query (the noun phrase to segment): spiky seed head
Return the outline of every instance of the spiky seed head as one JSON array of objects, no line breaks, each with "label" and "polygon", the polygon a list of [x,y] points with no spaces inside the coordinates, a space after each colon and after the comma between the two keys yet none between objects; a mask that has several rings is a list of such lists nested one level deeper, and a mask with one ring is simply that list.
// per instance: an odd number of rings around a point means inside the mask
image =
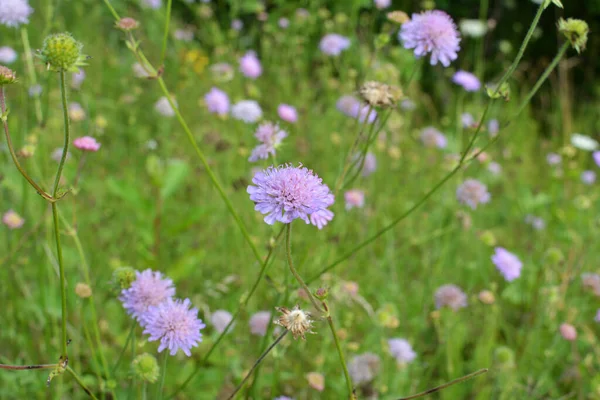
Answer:
[{"label": "spiky seed head", "polygon": [[360,95],[369,105],[373,106],[390,107],[396,104],[402,96],[402,92],[400,88],[374,81],[366,81],[360,89]]},{"label": "spiky seed head", "polygon": [[8,68],[9,67],[1,66],[0,64],[0,86],[2,86],[10,84],[15,83],[17,80],[15,72]]},{"label": "spiky seed head", "polygon": [[292,333],[295,339],[299,337],[305,340],[305,333],[315,333],[311,331],[312,323],[313,322],[310,318],[310,314],[302,310],[301,311],[297,305],[291,310],[284,307],[276,307],[276,310],[283,314],[274,322],[283,327]]},{"label": "spiky seed head", "polygon": [[79,42],[69,33],[60,33],[47,36],[44,42],[42,50],[40,52],[40,56],[49,69],[56,71],[63,71],[78,72],[77,67],[84,65],[85,56],[81,53],[83,45]]},{"label": "spiky seed head", "polygon": [[146,382],[152,383],[156,382],[159,376],[159,367],[156,359],[152,354],[144,353],[139,355],[133,360],[132,367],[134,374],[140,379]]},{"label": "spiky seed head", "polygon": [[139,23],[138,21],[134,19],[129,17],[124,17],[126,18],[122,18],[118,21],[115,24],[117,28],[126,32],[131,31],[138,28],[139,27]]},{"label": "spiky seed head", "polygon": [[588,24],[583,20],[575,19],[570,18],[566,20],[561,18],[558,23],[558,28],[560,32],[564,35],[571,44],[572,47],[579,53],[585,50],[588,36],[589,30]]}]

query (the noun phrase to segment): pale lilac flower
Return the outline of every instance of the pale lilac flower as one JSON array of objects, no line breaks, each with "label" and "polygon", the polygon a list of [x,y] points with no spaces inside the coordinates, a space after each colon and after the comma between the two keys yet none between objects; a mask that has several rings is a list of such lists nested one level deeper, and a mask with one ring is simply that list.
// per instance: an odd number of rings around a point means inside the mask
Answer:
[{"label": "pale lilac flower", "polygon": [[561,335],[565,340],[572,341],[576,340],[577,336],[577,332],[575,327],[573,325],[566,323],[562,323],[559,328],[560,333]]},{"label": "pale lilac flower", "polygon": [[439,309],[445,306],[450,308],[455,311],[459,309],[467,306],[467,297],[465,293],[461,289],[461,288],[453,284],[447,284],[439,287],[436,291],[434,295],[435,300],[436,308]]},{"label": "pale lilac flower", "polygon": [[266,334],[269,323],[271,323],[271,312],[267,311],[260,311],[250,316],[249,322],[250,330],[251,334],[261,336],[265,336]]},{"label": "pale lilac flower", "polygon": [[267,159],[271,155],[275,155],[277,149],[280,145],[283,139],[288,135],[286,131],[280,129],[278,125],[270,122],[266,122],[260,125],[259,125],[255,133],[255,137],[262,143],[253,149],[251,154],[248,160],[251,162],[255,162],[261,159]]},{"label": "pale lilac flower", "polygon": [[168,278],[164,278],[160,272],[148,269],[142,272],[136,271],[136,278],[128,289],[123,289],[119,298],[128,314],[140,322],[143,327],[145,323],[145,316],[149,306],[156,306],[175,295],[175,290],[172,280]]},{"label": "pale lilac flower", "polygon": [[377,170],[377,161],[375,155],[371,152],[367,152],[364,162],[362,173],[361,176],[366,177],[370,175]]},{"label": "pale lilac flower", "polygon": [[242,30],[244,25],[242,21],[239,19],[234,19],[231,23],[231,28],[236,31],[240,31]]},{"label": "pale lilac flower", "polygon": [[222,116],[226,115],[229,111],[230,103],[229,99],[226,93],[216,87],[212,87],[212,89],[206,94],[204,98],[207,108],[209,112],[218,114]]},{"label": "pale lilac flower", "polygon": [[365,198],[365,193],[361,190],[353,189],[347,191],[344,193],[345,205],[346,210],[350,210],[353,208],[361,208],[364,206]]},{"label": "pale lilac flower", "polygon": [[412,111],[416,109],[416,105],[413,100],[407,99],[405,99],[401,101],[400,106],[403,110],[408,111]]},{"label": "pale lilac flower", "polygon": [[353,117],[353,114],[356,103],[360,106],[360,100],[352,95],[345,95],[340,97],[336,103],[336,108],[341,112],[347,116]]},{"label": "pale lilac flower", "polygon": [[592,185],[595,181],[596,179],[596,175],[595,171],[587,170],[582,172],[581,176],[581,180],[584,184],[588,185]]},{"label": "pale lilac flower", "polygon": [[460,36],[455,24],[449,15],[442,11],[436,10],[431,11],[426,11],[419,14],[413,14],[411,20],[403,24],[399,33],[399,37],[406,49],[414,49],[415,56],[421,57],[431,52],[430,64],[435,65],[439,62],[445,67],[449,66],[451,61],[457,59],[457,53],[460,49]]},{"label": "pale lilac flower", "polygon": [[525,216],[525,222],[531,226],[536,230],[543,230],[545,227],[545,222],[542,218],[529,214]]},{"label": "pale lilac flower", "polygon": [[440,131],[433,127],[425,127],[420,135],[420,139],[424,146],[429,148],[436,147],[442,149],[447,146],[447,139]]},{"label": "pale lilac flower", "polygon": [[81,86],[86,77],[86,73],[83,69],[79,69],[78,72],[72,74],[71,86],[75,89],[79,89]]},{"label": "pale lilac flower", "polygon": [[232,314],[225,310],[218,310],[211,314],[211,322],[215,329],[219,334],[224,332],[225,329],[232,319]]},{"label": "pale lilac flower", "polygon": [[453,75],[452,81],[458,85],[463,87],[466,91],[473,92],[479,91],[481,84],[478,78],[473,74],[467,71],[459,70]]},{"label": "pale lilac flower", "polygon": [[546,157],[547,163],[550,165],[557,165],[561,163],[562,161],[562,156],[556,153],[548,153]]},{"label": "pale lilac flower", "polygon": [[495,247],[495,254],[491,256],[492,261],[501,274],[503,275],[506,281],[510,282],[517,278],[521,276],[522,263],[516,255],[508,251],[504,248],[500,247]]},{"label": "pale lilac flower", "polygon": [[458,201],[463,204],[467,205],[473,209],[476,209],[479,204],[484,204],[489,202],[491,198],[491,194],[487,191],[487,187],[482,183],[474,179],[467,179],[457,188],[456,194]]},{"label": "pale lilac flower", "polygon": [[595,164],[600,167],[600,151],[596,151],[592,154]]},{"label": "pale lilac flower", "polygon": [[315,226],[320,230],[330,222],[334,218],[334,213],[328,209],[322,209],[317,211],[310,214],[310,223]]},{"label": "pale lilac flower", "polygon": [[[264,221],[271,226],[277,221],[284,223],[289,223],[298,218],[310,223],[309,216],[314,213],[326,209],[334,203],[334,197],[329,188],[319,177],[305,167],[294,167],[289,164],[277,167],[270,167],[258,173],[253,177],[252,182],[257,186],[249,185],[247,191],[250,195],[250,199],[255,202],[255,210],[265,214]],[[319,219],[312,223],[318,226],[322,225],[323,221]],[[329,213],[324,213],[323,217],[327,217]]]},{"label": "pale lilac flower", "polygon": [[182,300],[170,298],[156,306],[149,306],[146,315],[146,323],[144,333],[150,335],[147,341],[160,341],[158,353],[168,348],[170,355],[174,356],[181,349],[187,357],[191,357],[191,347],[197,347],[198,343],[202,341],[202,335],[199,331],[207,326],[198,317],[198,310],[193,308],[189,299]]},{"label": "pale lilac flower", "polygon": [[7,46],[3,46],[1,47],[0,48],[0,63],[6,64],[10,64],[16,61],[18,57],[18,55],[16,51],[12,48]]},{"label": "pale lilac flower", "polygon": [[348,371],[355,385],[360,386],[367,384],[373,381],[380,371],[381,364],[381,360],[379,356],[373,353],[368,352],[354,357],[348,364]]},{"label": "pale lilac flower", "polygon": [[93,137],[87,136],[86,136],[75,139],[73,142],[74,147],[84,151],[94,152],[98,151],[101,146],[101,144],[96,141]]},{"label": "pale lilac flower", "polygon": [[280,104],[277,109],[279,117],[283,120],[290,123],[294,123],[297,122],[298,117],[297,113],[296,108],[290,105],[286,104]]},{"label": "pale lilac flower", "polygon": [[472,114],[471,114],[467,112],[461,114],[461,121],[463,128],[468,128],[473,127],[476,123],[476,122]]},{"label": "pale lilac flower", "polygon": [[488,123],[488,130],[489,134],[491,137],[495,137],[498,133],[500,128],[499,121],[496,119],[491,119]]},{"label": "pale lilac flower", "polygon": [[244,76],[249,78],[254,79],[258,78],[262,73],[262,67],[260,62],[256,55],[256,52],[250,51],[240,58],[239,62],[240,66],[240,70]]},{"label": "pale lilac flower", "polygon": [[262,116],[262,110],[257,102],[253,100],[242,100],[235,104],[231,108],[231,114],[234,119],[242,120],[247,123],[253,123],[258,121]]},{"label": "pale lilac flower", "polygon": [[184,29],[176,29],[174,33],[174,38],[181,41],[185,42],[189,42],[193,40],[194,36],[194,31],[190,28],[186,28]]},{"label": "pale lilac flower", "polygon": [[585,289],[589,289],[593,291],[593,292],[596,296],[600,296],[600,275],[593,273],[584,273],[581,275],[582,283],[582,284]]},{"label": "pale lilac flower", "polygon": [[402,338],[394,338],[388,340],[389,349],[391,354],[396,360],[399,363],[403,364],[407,364],[413,361],[417,356],[412,347],[408,341]]},{"label": "pale lilac flower", "polygon": [[600,309],[598,309],[595,317],[594,320],[595,321],[600,323]]},{"label": "pale lilac flower", "polygon": [[28,91],[28,95],[31,97],[35,97],[39,96],[42,92],[43,90],[42,86],[38,84],[37,84],[29,87]]},{"label": "pale lilac flower", "polygon": [[[61,160],[64,149],[65,148],[59,147],[61,148],[57,148],[52,152],[51,157],[54,161],[59,162]],[[67,161],[71,159],[71,152],[67,152],[67,155],[65,160]]]},{"label": "pale lilac flower", "polygon": [[500,164],[496,162],[493,161],[488,164],[487,168],[490,173],[496,176],[500,175],[502,171],[502,168]]},{"label": "pale lilac flower", "polygon": [[159,8],[162,6],[162,0],[141,0],[141,4],[142,8],[158,9]]},{"label": "pale lilac flower", "polygon": [[33,12],[33,8],[29,4],[27,0],[0,0],[0,24],[10,27],[17,27],[22,24],[29,24],[29,15]]},{"label": "pale lilac flower", "polygon": [[9,209],[2,217],[2,223],[6,225],[9,229],[16,229],[21,228],[24,224],[25,220],[18,214],[14,211],[15,210]]},{"label": "pale lilac flower", "polygon": [[391,6],[391,0],[374,0],[374,4],[376,8],[381,10],[387,8]]},{"label": "pale lilac flower", "polygon": [[279,19],[278,22],[279,27],[283,29],[287,29],[289,26],[290,22],[288,18],[283,17]]},{"label": "pale lilac flower", "polygon": [[350,47],[351,43],[350,39],[344,36],[335,33],[331,33],[325,35],[321,40],[319,46],[320,49],[324,54],[332,56],[338,56],[343,51]]},{"label": "pale lilac flower", "polygon": [[[157,112],[163,116],[168,117],[173,117],[176,115],[175,111],[171,106],[167,97],[163,96],[156,102],[154,107]],[[173,99],[173,103],[177,106],[177,102]]]}]

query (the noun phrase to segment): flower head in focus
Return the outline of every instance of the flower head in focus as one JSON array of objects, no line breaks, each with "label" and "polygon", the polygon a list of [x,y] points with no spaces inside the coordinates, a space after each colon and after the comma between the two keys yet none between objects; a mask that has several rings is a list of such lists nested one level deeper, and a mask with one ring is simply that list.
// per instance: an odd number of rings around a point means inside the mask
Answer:
[{"label": "flower head in focus", "polygon": [[299,337],[305,339],[305,333],[311,333],[312,323],[313,322],[310,318],[310,314],[302,310],[296,305],[292,310],[290,310],[284,307],[277,307],[276,310],[282,314],[275,322],[277,324],[290,331],[295,339]]},{"label": "flower head in focus", "polygon": [[277,149],[280,145],[283,139],[287,136],[287,132],[280,129],[278,125],[270,122],[266,122],[259,125],[254,136],[262,143],[253,149],[249,159],[250,162],[254,162],[260,159],[267,159],[270,155],[274,155]]},{"label": "flower head in focus", "polygon": [[142,272],[136,271],[136,278],[128,289],[123,289],[119,298],[127,312],[144,326],[146,312],[150,306],[156,306],[175,295],[175,290],[172,280],[168,278],[164,278],[160,272],[149,269]]}]

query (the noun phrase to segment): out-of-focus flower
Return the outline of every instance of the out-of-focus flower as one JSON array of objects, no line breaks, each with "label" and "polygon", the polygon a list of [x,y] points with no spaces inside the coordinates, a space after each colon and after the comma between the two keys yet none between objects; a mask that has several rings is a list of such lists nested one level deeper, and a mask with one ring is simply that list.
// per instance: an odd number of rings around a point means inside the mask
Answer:
[{"label": "out-of-focus flower", "polygon": [[573,133],[571,136],[571,144],[575,147],[582,150],[589,151],[593,151],[597,149],[599,145],[597,141],[590,137],[579,133]]},{"label": "out-of-focus flower", "polygon": [[498,163],[493,161],[488,164],[487,168],[490,173],[496,176],[500,175],[502,171],[502,166]]},{"label": "out-of-focus flower", "polygon": [[34,11],[27,0],[0,0],[0,24],[10,27],[17,27],[20,25],[29,23],[29,17]]},{"label": "out-of-focus flower", "polygon": [[254,123],[258,121],[262,116],[262,110],[257,102],[253,100],[242,100],[235,104],[231,108],[231,114],[234,119],[242,120],[247,123]]},{"label": "out-of-focus flower", "polygon": [[159,8],[162,6],[162,0],[141,0],[141,4],[142,8],[158,9]]},{"label": "out-of-focus flower", "polygon": [[420,139],[424,146],[429,148],[436,147],[442,149],[447,146],[447,139],[440,131],[433,127],[425,127],[421,133]]},{"label": "out-of-focus flower", "polygon": [[489,134],[491,137],[495,137],[498,133],[500,128],[499,121],[496,119],[491,119],[488,123],[488,130]]},{"label": "out-of-focus flower", "polygon": [[361,175],[364,177],[366,177],[370,175],[377,170],[377,160],[375,156],[372,152],[367,152],[366,156],[365,157],[363,168]]},{"label": "out-of-focus flower", "polygon": [[222,116],[226,115],[229,111],[230,103],[229,98],[226,93],[216,87],[212,87],[210,91],[204,96],[205,103],[209,112],[218,114]]},{"label": "out-of-focus flower", "polygon": [[16,61],[18,57],[18,55],[16,51],[12,48],[7,46],[3,46],[1,47],[0,48],[0,63],[6,64],[10,64]]},{"label": "out-of-focus flower", "polygon": [[280,104],[277,109],[279,117],[283,120],[290,123],[294,123],[297,122],[298,117],[297,113],[296,108],[290,105],[286,104]]},{"label": "out-of-focus flower", "polygon": [[[54,161],[59,162],[61,160],[64,149],[65,148],[59,147],[61,148],[57,148],[52,152],[51,157]],[[67,155],[65,160],[68,161],[71,159],[71,153],[67,151]]]},{"label": "out-of-focus flower", "polygon": [[600,324],[600,309],[598,309],[596,315],[594,319],[595,322],[599,322]]},{"label": "out-of-focus flower", "polygon": [[600,275],[593,273],[583,273],[581,276],[582,280],[582,284],[584,288],[592,290],[593,292],[596,296],[600,296]]},{"label": "out-of-focus flower", "polygon": [[403,24],[409,21],[410,19],[408,15],[405,12],[397,10],[396,11],[388,12],[386,15],[387,19],[392,22],[399,24]]},{"label": "out-of-focus flower", "polygon": [[157,381],[159,377],[160,373],[157,360],[154,356],[147,353],[143,353],[135,357],[132,363],[132,368],[135,376],[142,380],[146,382],[153,383]]},{"label": "out-of-focus flower", "polygon": [[255,185],[249,185],[247,191],[250,195],[250,199],[255,202],[255,209],[265,215],[264,221],[271,225],[278,221],[285,223],[289,223],[298,218],[310,223],[309,216],[314,213],[326,209],[334,203],[334,197],[329,188],[316,174],[304,167],[294,167],[290,165],[284,165],[279,167],[271,167],[256,174],[252,180]]},{"label": "out-of-focus flower", "polygon": [[234,68],[230,64],[226,63],[217,63],[210,66],[210,70],[214,77],[219,81],[223,82],[227,82],[232,80],[234,76]]},{"label": "out-of-focus flower", "polygon": [[283,29],[287,29],[288,28],[290,23],[289,19],[283,17],[278,20],[278,26]]},{"label": "out-of-focus flower", "polygon": [[92,293],[92,290],[90,286],[84,283],[79,282],[81,283],[77,283],[74,290],[77,296],[81,298],[87,298],[91,297]]},{"label": "out-of-focus flower", "polygon": [[416,110],[416,105],[412,100],[408,99],[405,99],[401,101],[400,106],[403,110],[408,111],[413,111],[415,108]]},{"label": "out-of-focus flower", "polygon": [[595,163],[599,168],[600,166],[600,151],[595,151],[593,154],[593,159]]},{"label": "out-of-focus flower", "polygon": [[457,188],[456,194],[458,201],[463,204],[467,205],[473,209],[476,209],[479,204],[484,204],[489,202],[491,198],[491,194],[487,191],[487,187],[482,183],[474,179],[467,179]]},{"label": "out-of-focus flower", "polygon": [[245,55],[240,58],[239,62],[240,66],[240,70],[244,76],[249,78],[254,79],[258,78],[262,73],[262,66],[255,52],[249,50]]},{"label": "out-of-focus flower", "polygon": [[181,41],[185,42],[189,42],[193,40],[194,36],[194,31],[190,28],[186,28],[182,29],[179,29],[175,30],[174,34],[174,38]]},{"label": "out-of-focus flower", "polygon": [[125,17],[118,20],[115,25],[118,29],[128,32],[137,29],[139,26],[139,22],[136,20],[132,18],[128,17]]},{"label": "out-of-focus flower", "polygon": [[473,74],[467,71],[459,70],[453,75],[452,81],[458,85],[463,87],[466,91],[473,92],[479,91],[481,84],[478,78]]},{"label": "out-of-focus flower", "polygon": [[344,36],[335,33],[331,33],[324,36],[321,40],[319,46],[320,49],[324,54],[332,56],[338,56],[343,51],[350,47],[351,43],[350,39]]},{"label": "out-of-focus flower", "polygon": [[72,77],[71,84],[72,88],[77,89],[79,89],[81,86],[86,77],[86,73],[83,69],[79,69],[79,71],[71,75]]},{"label": "out-of-focus flower", "polygon": [[306,374],[306,376],[307,380],[310,387],[320,392],[324,391],[325,385],[325,378],[323,374],[316,372],[310,372]]},{"label": "out-of-focus flower", "polygon": [[261,159],[266,159],[275,154],[276,150],[280,145],[285,137],[287,137],[287,132],[280,129],[278,125],[270,122],[260,124],[254,136],[262,143],[253,149],[251,154],[248,160],[251,162],[255,162]]},{"label": "out-of-focus flower", "polygon": [[36,85],[32,85],[28,90],[28,95],[31,97],[36,97],[40,95],[42,93],[43,89],[41,85],[37,84]]},{"label": "out-of-focus flower", "polygon": [[101,146],[101,144],[96,141],[93,137],[88,136],[84,136],[76,139],[73,141],[73,145],[77,148],[81,150],[90,152],[94,152],[98,151]]},{"label": "out-of-focus flower", "polygon": [[450,65],[450,62],[456,59],[460,48],[459,44],[461,39],[455,24],[449,15],[442,11],[436,10],[431,11],[426,11],[419,14],[413,14],[411,20],[403,24],[399,33],[399,37],[406,49],[414,49],[415,56],[421,57],[429,53],[431,53],[430,64],[435,65],[439,62],[446,67]]},{"label": "out-of-focus flower", "polygon": [[70,104],[69,105],[68,109],[69,117],[70,119],[75,122],[79,122],[85,120],[86,116],[85,110],[82,107],[79,103],[75,102],[74,102]]},{"label": "out-of-focus flower", "polygon": [[267,331],[268,326],[271,321],[271,313],[268,311],[259,311],[251,316],[249,322],[250,330],[251,334],[261,336],[265,336]]},{"label": "out-of-focus flower", "polygon": [[546,157],[546,160],[549,165],[557,165],[561,163],[562,161],[562,156],[556,153],[548,153]]},{"label": "out-of-focus flower", "polygon": [[234,19],[231,23],[231,28],[236,31],[240,31],[242,30],[244,26],[243,22],[239,19]]},{"label": "out-of-focus flower", "polygon": [[139,78],[147,78],[151,75],[146,70],[141,64],[136,62],[132,65],[132,69],[135,76]]},{"label": "out-of-focus flower", "polygon": [[596,175],[595,171],[587,170],[582,172],[581,176],[581,180],[584,184],[588,185],[592,185],[596,180]]},{"label": "out-of-focus flower", "polygon": [[488,27],[486,23],[480,20],[476,19],[464,19],[459,22],[459,26],[460,30],[463,35],[468,37],[479,38],[483,36],[487,33]]},{"label": "out-of-focus flower", "polygon": [[374,0],[374,4],[376,8],[381,10],[387,8],[391,6],[391,0]]},{"label": "out-of-focus flower", "polygon": [[361,190],[353,189],[347,191],[344,193],[345,205],[346,210],[350,210],[353,208],[361,208],[364,206],[365,196],[364,192]]},{"label": "out-of-focus flower", "polygon": [[572,341],[576,340],[577,336],[577,332],[575,327],[573,325],[566,323],[562,323],[559,328],[560,333],[561,335],[565,340]]},{"label": "out-of-focus flower", "polygon": [[488,290],[484,290],[479,293],[478,297],[481,302],[488,305],[493,304],[495,301],[495,297],[493,293]]},{"label": "out-of-focus flower", "polygon": [[407,364],[412,362],[417,356],[412,347],[408,341],[402,338],[394,338],[388,340],[389,349],[391,354],[396,360],[400,364]]},{"label": "out-of-focus flower", "polygon": [[516,255],[508,251],[502,247],[496,247],[494,255],[491,256],[492,261],[498,270],[504,277],[506,281],[510,282],[517,278],[521,276],[522,263]]},{"label": "out-of-focus flower", "polygon": [[232,319],[232,314],[225,310],[218,310],[213,312],[211,316],[211,322],[215,329],[219,334],[223,332]]},{"label": "out-of-focus flower", "polygon": [[25,220],[17,213],[13,210],[9,210],[3,214],[2,219],[2,223],[6,225],[9,229],[17,229],[21,228],[24,224]]},{"label": "out-of-focus flower", "polygon": [[348,365],[348,371],[355,385],[362,386],[371,382],[372,382],[379,373],[381,365],[381,360],[379,356],[373,353],[364,353],[354,357]]},{"label": "out-of-focus flower", "polygon": [[461,114],[461,121],[463,128],[468,128],[473,127],[476,123],[476,122],[472,114],[471,114],[467,112]]},{"label": "out-of-focus flower", "polygon": [[[156,102],[154,107],[157,112],[163,116],[168,117],[174,117],[176,114],[167,97],[163,96]],[[175,106],[177,107],[177,103],[175,99],[172,99]]]},{"label": "out-of-focus flower", "polygon": [[149,306],[156,306],[175,295],[175,290],[172,280],[168,278],[164,278],[160,272],[149,269],[142,272],[136,271],[136,278],[128,289],[122,290],[119,300],[121,301],[128,314],[138,320],[143,327],[145,324],[145,317]]},{"label": "out-of-focus flower", "polygon": [[530,225],[536,230],[543,230],[545,227],[545,222],[542,218],[529,214],[525,216],[525,222]]},{"label": "out-of-focus flower", "polygon": [[456,311],[467,306],[467,297],[465,293],[457,286],[453,284],[447,284],[439,287],[436,291],[434,296],[435,300],[436,308],[439,309],[446,306]]}]

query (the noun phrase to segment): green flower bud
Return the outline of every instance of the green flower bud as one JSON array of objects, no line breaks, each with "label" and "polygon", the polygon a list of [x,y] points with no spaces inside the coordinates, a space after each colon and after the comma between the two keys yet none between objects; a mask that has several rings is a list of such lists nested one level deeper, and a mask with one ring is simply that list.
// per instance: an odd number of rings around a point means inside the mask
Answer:
[{"label": "green flower bud", "polygon": [[14,83],[17,81],[15,72],[8,68],[0,65],[0,86],[2,86]]},{"label": "green flower bud", "polygon": [[113,272],[113,276],[114,282],[116,282],[121,289],[128,289],[136,278],[135,270],[131,267],[119,267]]},{"label": "green flower bud", "polygon": [[564,255],[562,251],[560,249],[555,247],[552,247],[546,250],[545,256],[548,262],[555,265],[562,263],[564,260]]},{"label": "green flower bud", "polygon": [[515,355],[513,350],[505,346],[501,346],[496,348],[494,354],[494,358],[497,364],[502,368],[513,368],[515,365]]},{"label": "green flower bud", "polygon": [[588,25],[584,20],[574,19],[570,18],[566,20],[561,18],[559,21],[558,26],[559,31],[564,34],[564,35],[571,44],[574,49],[580,54],[585,49],[587,41],[589,29]]},{"label": "green flower bud", "polygon": [[44,44],[40,54],[40,56],[49,69],[56,71],[64,71],[77,72],[77,67],[84,65],[83,61],[85,57],[81,52],[83,45],[74,39],[70,33],[51,34],[44,40]]},{"label": "green flower bud", "polygon": [[132,367],[134,374],[140,379],[147,382],[152,383],[156,382],[159,376],[159,367],[156,359],[152,354],[144,353],[139,355],[133,360]]},{"label": "green flower bud", "polygon": [[380,34],[376,36],[375,41],[375,48],[378,50],[384,48],[390,41],[390,36],[386,34]]}]

